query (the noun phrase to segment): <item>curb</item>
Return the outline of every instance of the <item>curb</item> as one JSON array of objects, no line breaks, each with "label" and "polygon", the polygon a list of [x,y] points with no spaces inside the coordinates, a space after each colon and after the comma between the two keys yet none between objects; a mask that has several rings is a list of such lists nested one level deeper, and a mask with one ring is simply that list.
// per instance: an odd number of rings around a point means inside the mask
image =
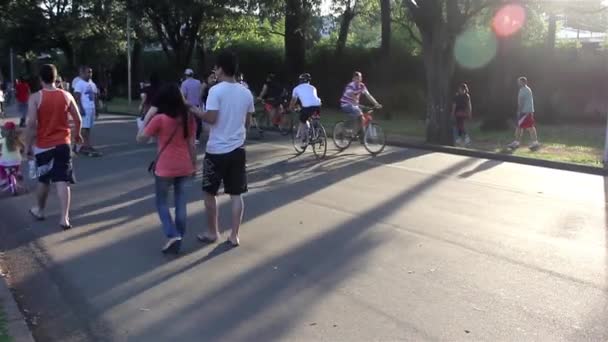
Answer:
[{"label": "curb", "polygon": [[[411,142],[400,140],[395,140],[388,136],[387,139],[387,145],[399,147],[417,149],[435,152],[452,154],[456,155],[515,163],[520,164],[554,169],[603,176],[608,176],[608,169],[597,167],[561,162],[517,156],[506,154],[497,153],[440,145],[431,144],[422,142]],[[115,112],[109,112],[106,114],[138,117],[134,114]]]},{"label": "curb", "polygon": [[0,287],[0,302],[6,315],[8,334],[13,342],[34,342],[31,332],[28,327],[25,320],[16,303],[12,294],[9,289],[5,278],[1,276]]},{"label": "curb", "polygon": [[399,147],[420,149],[435,152],[445,153],[470,157],[494,160],[547,168],[575,172],[584,173],[593,175],[608,176],[608,170],[604,168],[560,162],[538,159],[482,151],[430,144],[426,143],[418,143],[399,141],[394,141],[387,139],[390,145]]}]

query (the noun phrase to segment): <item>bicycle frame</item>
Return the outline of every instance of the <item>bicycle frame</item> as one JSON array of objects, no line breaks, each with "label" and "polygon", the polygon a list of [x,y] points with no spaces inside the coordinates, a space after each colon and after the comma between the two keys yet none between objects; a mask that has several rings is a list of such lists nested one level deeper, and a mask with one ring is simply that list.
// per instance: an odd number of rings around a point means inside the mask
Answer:
[{"label": "bicycle frame", "polygon": [[9,191],[12,195],[17,195],[18,192],[22,187],[19,183],[18,179],[19,175],[19,168],[17,167],[6,167],[5,170],[7,174],[8,179],[8,183],[7,184],[2,190],[3,191]]}]

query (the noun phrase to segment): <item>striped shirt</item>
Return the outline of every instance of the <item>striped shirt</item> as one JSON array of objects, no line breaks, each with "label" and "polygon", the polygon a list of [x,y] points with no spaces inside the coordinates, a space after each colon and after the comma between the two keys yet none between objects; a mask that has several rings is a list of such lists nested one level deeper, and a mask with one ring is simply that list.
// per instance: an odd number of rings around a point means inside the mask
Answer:
[{"label": "striped shirt", "polygon": [[71,143],[71,133],[69,123],[69,117],[70,105],[74,103],[74,99],[70,93],[60,89],[52,90],[44,89],[40,91],[40,102],[37,111],[37,136],[36,147],[43,149],[53,148],[56,146]]},{"label": "striped shirt", "polygon": [[358,85],[354,82],[350,82],[346,87],[343,95],[340,101],[342,105],[359,105],[360,97],[361,94],[368,94],[368,91],[365,85],[361,81]]}]

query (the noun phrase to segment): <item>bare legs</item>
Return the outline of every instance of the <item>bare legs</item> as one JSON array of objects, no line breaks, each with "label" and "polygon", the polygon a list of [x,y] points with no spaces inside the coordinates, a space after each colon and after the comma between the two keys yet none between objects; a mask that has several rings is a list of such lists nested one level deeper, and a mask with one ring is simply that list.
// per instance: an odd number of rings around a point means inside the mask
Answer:
[{"label": "bare legs", "polygon": [[[71,190],[67,182],[59,182],[55,184],[61,210],[60,215],[59,224],[62,226],[70,226],[69,212],[71,201]],[[32,208],[32,214],[43,219],[47,203],[48,197],[50,190],[50,185],[42,183],[39,183],[38,188],[36,193],[37,205],[36,207]]]},{"label": "bare legs", "polygon": [[[218,209],[216,196],[206,193],[204,200],[206,210],[208,229],[207,233],[203,233],[199,238],[207,238],[207,241],[214,241],[218,240],[220,236],[218,220]],[[239,245],[239,232],[242,221],[244,210],[244,203],[242,195],[232,195],[231,198],[232,226],[232,230],[229,239],[233,245]]]},{"label": "bare legs", "polygon": [[[529,134],[532,142],[530,147],[534,149],[535,148],[539,147],[540,145],[538,141],[538,135],[536,127],[533,127],[525,129]],[[518,127],[515,132],[515,140],[508,146],[511,148],[517,148],[520,146],[524,131],[524,129]]]},{"label": "bare legs", "polygon": [[215,241],[220,238],[218,223],[218,214],[217,201],[216,196],[205,192],[204,202],[206,211],[208,228],[208,232],[202,235],[210,240]]}]

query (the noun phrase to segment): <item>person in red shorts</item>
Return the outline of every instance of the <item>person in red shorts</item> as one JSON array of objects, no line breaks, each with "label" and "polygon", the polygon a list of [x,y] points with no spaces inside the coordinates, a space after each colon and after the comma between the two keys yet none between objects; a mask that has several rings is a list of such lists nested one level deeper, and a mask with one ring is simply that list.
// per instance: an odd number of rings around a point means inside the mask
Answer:
[{"label": "person in red shorts", "polygon": [[540,146],[540,145],[536,128],[533,93],[528,84],[528,81],[526,77],[520,77],[518,81],[520,88],[518,98],[518,104],[517,127],[515,134],[515,140],[508,147],[512,149],[516,149],[520,146],[520,142],[525,129],[529,132],[532,142],[530,146],[530,150],[537,150]]}]

